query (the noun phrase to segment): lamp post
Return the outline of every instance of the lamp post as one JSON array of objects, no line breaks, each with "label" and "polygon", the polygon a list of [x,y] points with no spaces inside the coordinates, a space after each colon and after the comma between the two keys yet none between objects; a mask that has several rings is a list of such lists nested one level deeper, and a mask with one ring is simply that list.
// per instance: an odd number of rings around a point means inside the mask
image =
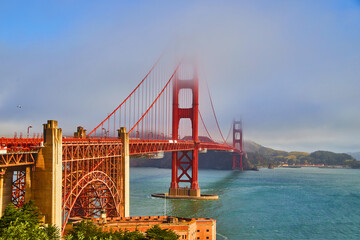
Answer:
[{"label": "lamp post", "polygon": [[32,128],[32,126],[29,126],[27,129],[27,138],[29,138],[30,128]]},{"label": "lamp post", "polygon": [[107,132],[105,128],[102,128],[102,134],[104,132],[105,137],[104,135],[105,139],[106,138]]}]

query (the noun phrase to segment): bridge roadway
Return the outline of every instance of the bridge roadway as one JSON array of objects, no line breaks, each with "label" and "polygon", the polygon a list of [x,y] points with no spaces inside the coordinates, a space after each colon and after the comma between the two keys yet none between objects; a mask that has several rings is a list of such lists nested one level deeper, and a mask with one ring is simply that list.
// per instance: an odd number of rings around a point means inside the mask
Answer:
[{"label": "bridge roadway", "polygon": [[[129,155],[138,155],[162,152],[185,151],[193,151],[196,145],[200,151],[201,149],[214,150],[219,150],[241,153],[240,150],[228,145],[212,142],[198,142],[197,144],[193,141],[183,141],[179,140],[175,141],[171,140],[147,140],[129,139]],[[36,155],[43,146],[44,138],[0,138],[0,146],[6,146],[7,153],[0,154],[0,168],[34,165],[36,160]],[[102,138],[85,139],[67,138],[62,139],[63,148],[73,146],[100,144],[122,144],[120,139]],[[62,160],[65,160],[64,155]]]}]

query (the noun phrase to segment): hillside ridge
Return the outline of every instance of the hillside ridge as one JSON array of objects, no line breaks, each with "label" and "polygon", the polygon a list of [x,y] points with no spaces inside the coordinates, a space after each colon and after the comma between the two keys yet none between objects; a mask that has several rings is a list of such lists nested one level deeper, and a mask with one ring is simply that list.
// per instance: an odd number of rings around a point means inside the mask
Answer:
[{"label": "hillside ridge", "polygon": [[[296,151],[289,152],[281,150],[277,150],[267,147],[261,145],[252,141],[244,141],[244,150],[246,154],[244,158],[244,169],[252,169],[260,167],[268,167],[269,165],[278,166],[307,165],[339,166],[353,168],[360,168],[360,162],[358,161],[350,155],[345,153],[337,153],[319,150],[311,153]],[[228,152],[211,151],[209,150],[207,154],[199,154],[199,169],[218,169],[225,170],[232,169],[233,155]],[[172,157],[171,153],[165,153],[163,159],[152,159],[151,156],[139,158],[132,158],[129,164],[133,167],[147,167],[170,168],[172,163],[171,158]]]}]

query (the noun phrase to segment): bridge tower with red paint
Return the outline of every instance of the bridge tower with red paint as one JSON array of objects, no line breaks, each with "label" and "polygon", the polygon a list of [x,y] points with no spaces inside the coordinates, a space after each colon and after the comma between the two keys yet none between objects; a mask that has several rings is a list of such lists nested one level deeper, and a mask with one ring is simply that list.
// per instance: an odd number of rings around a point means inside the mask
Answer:
[{"label": "bridge tower with red paint", "polygon": [[[172,140],[177,142],[179,134],[179,124],[181,119],[190,119],[192,128],[192,139],[195,143],[195,147],[192,151],[172,152],[172,176],[171,185],[169,191],[169,196],[191,196],[200,197],[200,189],[198,183],[198,142],[199,144],[198,135],[198,123],[199,101],[199,81],[196,69],[192,79],[180,79],[178,73],[175,77],[173,87],[173,108],[172,131]],[[192,106],[189,108],[179,108],[179,94],[181,89],[190,89],[192,92]],[[179,187],[179,183],[187,183],[191,186],[184,187]]]},{"label": "bridge tower with red paint", "polygon": [[242,126],[242,122],[241,120],[239,121],[234,120],[233,125],[233,147],[240,150],[240,154],[235,154],[233,157],[233,169],[235,170],[239,170],[243,171],[243,153],[244,155],[243,148],[243,137]]}]

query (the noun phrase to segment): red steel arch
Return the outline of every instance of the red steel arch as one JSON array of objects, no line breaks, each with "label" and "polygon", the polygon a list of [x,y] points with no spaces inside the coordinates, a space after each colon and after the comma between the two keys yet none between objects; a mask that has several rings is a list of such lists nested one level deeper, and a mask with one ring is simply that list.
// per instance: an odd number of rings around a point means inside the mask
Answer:
[{"label": "red steel arch", "polygon": [[63,150],[62,154],[63,166],[62,189],[63,193],[62,216],[62,222],[63,230],[70,217],[79,216],[99,216],[102,209],[105,209],[107,216],[121,216],[122,208],[124,203],[123,190],[124,179],[121,173],[123,169],[122,152],[122,144],[120,139],[63,139]]},{"label": "red steel arch", "polygon": [[[80,215],[76,214],[72,214],[73,209],[77,202],[80,197],[84,194],[84,190],[89,186],[95,183],[100,182],[107,188],[111,195],[105,197],[111,198],[107,200],[111,200],[113,204],[109,201],[107,202],[110,204],[109,208],[110,212],[106,214],[109,216],[120,216],[121,200],[121,195],[116,187],[116,183],[113,181],[109,175],[101,171],[94,171],[86,174],[79,180],[68,195],[68,197],[63,203],[63,226],[65,226],[70,216],[85,216],[82,214]],[[104,206],[99,206],[93,205],[90,201],[88,206],[80,206],[83,210],[87,208],[91,210],[102,209],[100,208]],[[70,199],[70,196],[75,196],[74,198]],[[84,196],[88,199],[88,195]]]}]

